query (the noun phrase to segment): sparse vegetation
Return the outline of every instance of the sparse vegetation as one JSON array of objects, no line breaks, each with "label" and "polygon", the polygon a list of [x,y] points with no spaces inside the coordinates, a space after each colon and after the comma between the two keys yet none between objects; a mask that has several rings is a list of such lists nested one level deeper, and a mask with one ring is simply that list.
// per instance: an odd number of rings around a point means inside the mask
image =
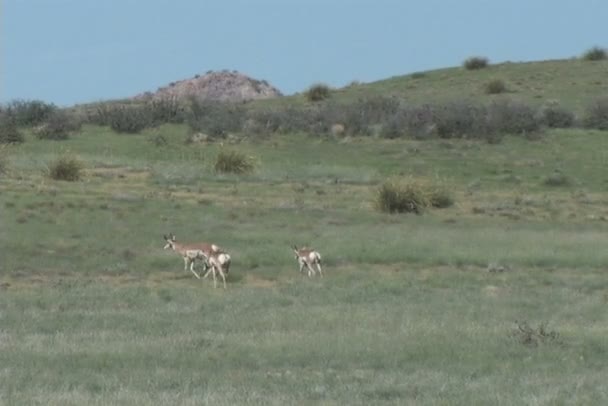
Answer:
[{"label": "sparse vegetation", "polygon": [[245,174],[252,173],[255,167],[253,158],[239,151],[233,150],[221,150],[218,154],[215,161],[214,168],[216,172],[222,173]]},{"label": "sparse vegetation", "polygon": [[598,46],[595,46],[586,51],[585,52],[582,57],[582,59],[589,61],[595,61],[606,60],[608,57],[608,53],[606,49]]},{"label": "sparse vegetation", "polygon": [[31,127],[42,123],[50,117],[57,109],[56,105],[37,100],[25,101],[27,100],[13,100],[6,105],[5,109],[14,119],[16,124],[21,127]]},{"label": "sparse vegetation", "polygon": [[103,113],[107,113],[107,117],[100,118],[101,121],[107,118],[111,129],[118,133],[131,134],[135,134],[139,133],[143,130],[152,126],[152,118],[149,111],[145,106],[129,105],[117,105],[112,107]]},{"label": "sparse vegetation", "polygon": [[463,63],[464,68],[468,70],[477,70],[485,68],[489,65],[489,61],[488,58],[484,57],[476,56],[475,56],[467,58]]},{"label": "sparse vegetation", "polygon": [[84,165],[82,161],[74,155],[70,153],[65,153],[49,163],[48,173],[51,178],[55,180],[70,181],[72,182],[80,180],[82,176],[82,172]]},{"label": "sparse vegetation", "polygon": [[314,102],[318,102],[329,98],[331,92],[329,86],[325,84],[319,83],[311,86],[306,92],[306,97],[308,101]]}]

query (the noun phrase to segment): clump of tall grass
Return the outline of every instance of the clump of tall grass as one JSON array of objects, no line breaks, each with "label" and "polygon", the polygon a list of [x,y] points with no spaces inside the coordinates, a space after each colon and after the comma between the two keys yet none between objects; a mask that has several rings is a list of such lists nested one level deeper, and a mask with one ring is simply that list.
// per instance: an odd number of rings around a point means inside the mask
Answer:
[{"label": "clump of tall grass", "polygon": [[466,59],[463,63],[464,68],[468,70],[477,70],[485,68],[489,65],[489,61],[488,58],[484,57],[477,56],[473,56]]},{"label": "clump of tall grass", "polygon": [[376,191],[375,208],[382,212],[393,213],[413,213],[420,214],[426,209],[430,207],[443,208],[453,205],[454,200],[450,192],[443,186],[424,180],[413,178],[392,178],[385,181]]},{"label": "clump of tall grass", "polygon": [[594,46],[583,53],[582,58],[584,60],[591,61],[595,61],[604,60],[608,59],[608,51],[604,48],[598,46]]},{"label": "clump of tall grass", "polygon": [[484,84],[484,92],[487,94],[499,94],[503,93],[507,91],[507,87],[504,81],[500,79],[494,79]]},{"label": "clump of tall grass", "polygon": [[328,85],[320,83],[314,84],[306,91],[305,95],[308,101],[315,102],[321,101],[327,99],[330,95],[330,89]]},{"label": "clump of tall grass", "polygon": [[221,173],[247,174],[253,172],[255,168],[255,163],[253,158],[241,152],[234,150],[225,151],[221,150],[217,156],[215,161],[214,168],[216,172]]},{"label": "clump of tall grass", "polygon": [[48,174],[51,179],[67,181],[76,181],[81,179],[84,166],[83,162],[75,156],[70,153],[65,153],[49,163]]}]

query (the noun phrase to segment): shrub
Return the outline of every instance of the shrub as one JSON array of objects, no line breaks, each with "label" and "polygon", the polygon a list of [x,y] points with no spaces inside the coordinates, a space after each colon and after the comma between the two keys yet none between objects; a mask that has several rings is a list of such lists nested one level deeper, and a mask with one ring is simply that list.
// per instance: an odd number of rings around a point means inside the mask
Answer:
[{"label": "shrub", "polygon": [[111,106],[108,112],[108,118],[111,129],[118,133],[136,134],[147,128],[152,126],[152,120],[148,110],[145,106],[131,105],[114,105],[116,106]]},{"label": "shrub", "polygon": [[516,322],[517,326],[510,334],[511,337],[522,344],[535,347],[541,344],[555,343],[560,345],[561,341],[559,333],[548,329],[548,323],[540,323],[536,329],[532,327],[525,321],[523,322]]},{"label": "shrub", "polygon": [[406,132],[408,136],[420,139],[425,139],[433,136],[436,132],[437,127],[435,123],[435,111],[430,105],[419,106],[405,109],[404,113],[404,117]]},{"label": "shrub", "polygon": [[412,213],[421,214],[425,208],[430,207],[442,208],[451,206],[454,202],[450,193],[442,186],[438,186],[432,183],[411,178],[407,179],[403,179],[394,178],[386,181],[378,188],[376,196],[375,206],[380,211],[390,213]]},{"label": "shrub", "polygon": [[67,181],[76,181],[80,179],[82,175],[82,171],[84,167],[82,161],[70,154],[64,154],[50,163],[49,166],[49,176],[53,179]]},{"label": "shrub", "polygon": [[225,137],[229,132],[237,132],[241,130],[246,119],[246,112],[244,108],[241,104],[202,100],[195,98],[190,98],[189,109],[186,121],[193,132],[203,132],[215,138]]},{"label": "shrub", "polygon": [[402,137],[406,134],[405,123],[405,113],[400,113],[402,114],[397,113],[387,120],[382,126],[380,132],[380,136],[383,138],[393,139]]},{"label": "shrub", "polygon": [[48,119],[50,115],[54,113],[57,108],[55,105],[36,100],[31,101],[15,100],[7,104],[6,111],[14,115],[17,126],[33,126],[41,123]]},{"label": "shrub", "polygon": [[0,144],[0,175],[4,175],[7,174],[9,165],[9,159],[8,146],[5,144]]},{"label": "shrub", "polygon": [[493,102],[488,108],[487,115],[487,131],[490,133],[519,135],[529,135],[540,131],[541,127],[541,121],[537,116],[535,110],[531,107],[523,103],[505,100]]},{"label": "shrub", "polygon": [[484,92],[487,94],[498,94],[503,93],[507,91],[507,89],[506,85],[504,81],[500,79],[493,79],[485,84],[484,87]]},{"label": "shrub", "polygon": [[235,151],[222,151],[217,155],[214,167],[215,171],[221,173],[247,174],[253,172],[255,166],[254,163],[253,158],[241,152]]},{"label": "shrub", "polygon": [[605,48],[600,48],[602,47],[595,46],[586,51],[585,52],[582,57],[583,60],[591,61],[595,61],[604,60],[608,58],[608,54]]},{"label": "shrub", "polygon": [[463,62],[463,65],[465,69],[470,70],[477,70],[485,68],[488,66],[489,62],[488,58],[476,56],[472,57],[470,57]]},{"label": "shrub", "polygon": [[305,94],[308,101],[315,102],[321,101],[327,99],[330,95],[330,89],[328,85],[320,83],[313,85],[307,90]]},{"label": "shrub", "polygon": [[155,98],[145,104],[153,124],[154,126],[167,123],[183,123],[185,119],[184,114],[184,110],[177,97],[162,97],[158,98]]},{"label": "shrub", "polygon": [[2,112],[0,115],[0,144],[5,144],[20,143],[24,142],[24,137],[17,126],[15,116],[8,112]]},{"label": "shrub", "polygon": [[568,176],[567,176],[560,171],[556,169],[552,174],[544,178],[543,183],[546,186],[557,187],[568,186],[571,182]]},{"label": "shrub", "polygon": [[596,99],[590,104],[585,109],[582,121],[584,127],[589,128],[601,130],[608,130],[608,97],[604,96]]},{"label": "shrub", "polygon": [[485,128],[484,122],[485,122],[486,111],[484,107],[475,105],[465,101],[458,101],[435,107],[433,115],[433,121],[435,124],[435,131],[440,138],[449,138],[474,137],[484,132]]},{"label": "shrub", "polygon": [[575,125],[575,117],[574,113],[563,108],[558,105],[551,105],[543,108],[540,112],[540,118],[543,124],[544,125],[550,128],[569,128]]},{"label": "shrub", "polygon": [[80,130],[81,126],[80,120],[63,110],[57,110],[50,115],[45,122],[34,129],[34,133],[39,139],[56,140],[64,140],[69,138],[69,135]]}]

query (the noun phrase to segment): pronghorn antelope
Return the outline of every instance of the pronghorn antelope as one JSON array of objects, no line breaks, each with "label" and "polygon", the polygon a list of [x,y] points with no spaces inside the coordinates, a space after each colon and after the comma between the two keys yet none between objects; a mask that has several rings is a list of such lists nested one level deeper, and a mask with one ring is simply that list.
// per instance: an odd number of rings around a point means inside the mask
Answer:
[{"label": "pronghorn antelope", "polygon": [[211,271],[213,278],[214,284],[214,288],[217,288],[216,273],[220,273],[219,274],[223,281],[223,286],[226,290],[226,276],[229,272],[231,262],[231,258],[229,254],[222,252],[217,252],[210,254],[207,258],[209,264],[209,268],[203,277],[206,278]]},{"label": "pronghorn antelope", "polygon": [[165,235],[163,236],[166,242],[164,249],[171,249],[180,254],[184,260],[185,270],[188,271],[188,266],[190,266],[190,271],[200,280],[200,276],[194,269],[194,264],[197,259],[202,261],[206,270],[209,266],[208,259],[211,255],[222,252],[221,248],[214,244],[203,243],[191,244],[177,244],[175,235],[171,234],[169,236]]},{"label": "pronghorn antelope", "polygon": [[309,278],[315,274],[315,269],[313,269],[313,265],[315,266],[319,273],[321,277],[323,276],[321,266],[321,255],[316,251],[312,249],[304,247],[299,249],[294,245],[293,247],[295,255],[295,259],[298,259],[300,274],[306,267]]}]

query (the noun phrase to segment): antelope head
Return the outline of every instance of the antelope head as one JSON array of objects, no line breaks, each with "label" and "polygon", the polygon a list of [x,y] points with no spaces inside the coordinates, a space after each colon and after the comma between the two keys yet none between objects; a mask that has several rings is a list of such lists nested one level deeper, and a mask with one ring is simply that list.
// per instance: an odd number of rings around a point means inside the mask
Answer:
[{"label": "antelope head", "polygon": [[171,234],[168,235],[170,236],[164,235],[163,236],[166,242],[166,244],[164,247],[164,249],[175,249],[175,245],[176,239],[175,235]]}]

